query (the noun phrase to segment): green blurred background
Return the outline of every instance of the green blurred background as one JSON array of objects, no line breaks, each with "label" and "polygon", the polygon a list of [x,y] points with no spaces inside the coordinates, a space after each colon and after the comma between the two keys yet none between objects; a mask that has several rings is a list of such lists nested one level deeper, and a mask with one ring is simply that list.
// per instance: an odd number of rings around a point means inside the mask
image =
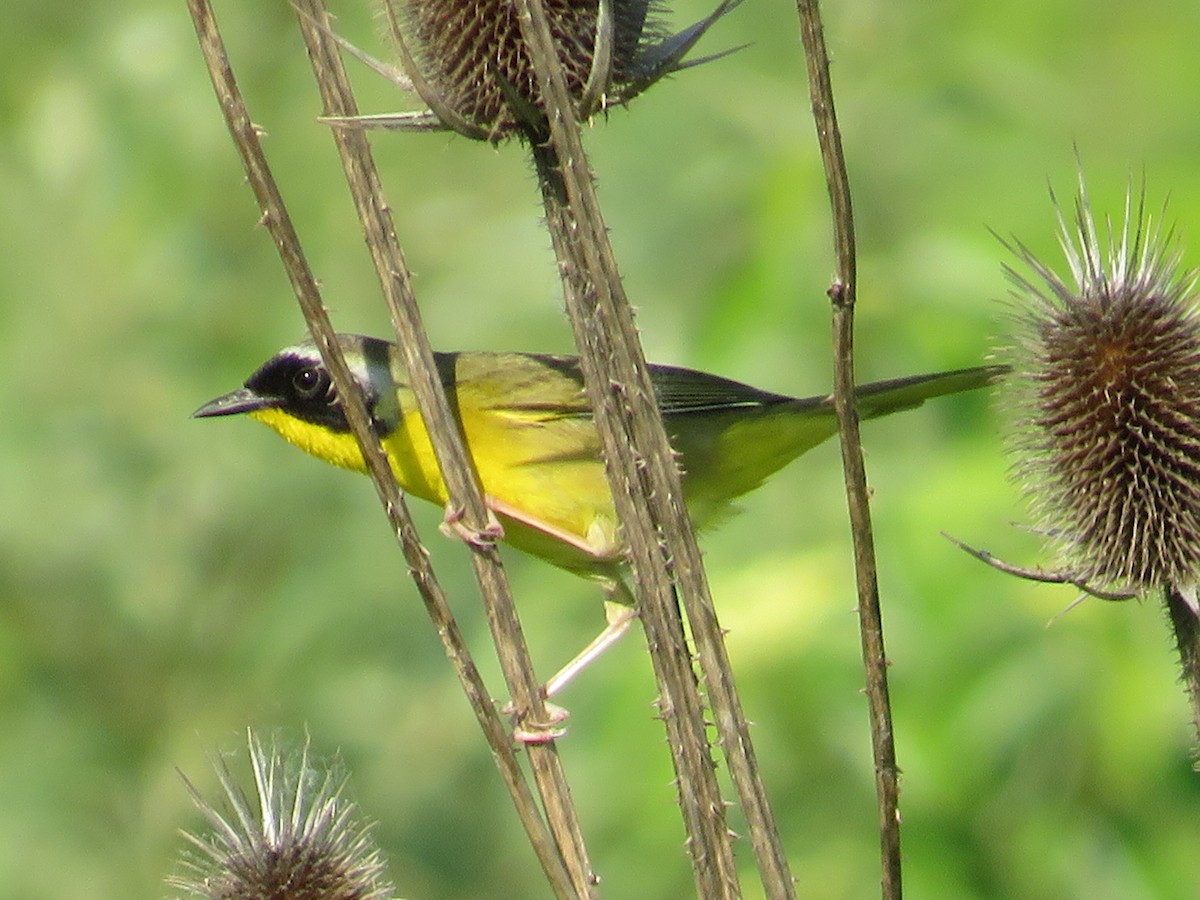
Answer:
[{"label": "green blurred background", "polygon": [[[215,781],[205,753],[243,748],[246,726],[311,736],[318,754],[343,753],[402,897],[529,898],[547,893],[366,481],[317,464],[250,421],[189,421],[193,408],[231,387],[304,328],[218,113],[182,0],[103,4],[9,0],[0,32],[0,342],[8,379],[0,407],[0,895],[17,898],[159,897],[182,844],[176,829],[201,827],[175,767],[211,794]],[[1075,594],[1014,581],[971,561],[938,536],[942,529],[1026,564],[1040,560],[1038,539],[1009,524],[1024,519],[998,438],[1002,417],[984,394],[945,401],[866,430],[900,756],[907,889],[912,897],[1164,898],[1200,896],[1200,782],[1191,767],[1195,744],[1162,616],[1153,603],[1087,603],[1046,627]],[[907,4],[863,0],[828,5],[826,27],[858,215],[861,269],[857,367],[863,379],[976,364],[1004,339],[1004,252],[987,229],[1015,235],[1058,264],[1047,182],[1070,196],[1078,144],[1098,208],[1118,214],[1126,183],[1146,173],[1152,207],[1168,195],[1192,264],[1200,260],[1200,7],[1193,0]],[[708,369],[778,391],[816,394],[829,386],[829,224],[792,4],[758,0],[715,27],[704,51],[751,43],[732,57],[673,78],[587,132],[609,223],[650,358]],[[804,895],[868,898],[878,891],[874,798],[838,451],[827,444],[745,500],[746,513],[704,539],[712,582],[766,778]],[[493,149],[449,136],[388,136],[375,143],[435,346],[566,351],[570,344],[532,178],[518,145]],[[632,637],[566,692],[572,729],[561,749],[608,898],[686,897],[691,884],[644,644]],[[286,3],[217,6],[238,74],[339,329],[386,334],[387,323]],[[509,567],[535,657],[549,673],[601,627],[601,605],[591,586],[513,553]],[[416,510],[438,567],[495,691],[501,692],[463,551],[435,533],[439,510]],[[386,54],[369,11],[339,2],[342,31],[367,48]],[[388,86],[356,67],[364,109],[386,112],[403,104]],[[707,11],[689,0],[671,16],[682,25]],[[744,845],[748,895],[758,891]]]}]

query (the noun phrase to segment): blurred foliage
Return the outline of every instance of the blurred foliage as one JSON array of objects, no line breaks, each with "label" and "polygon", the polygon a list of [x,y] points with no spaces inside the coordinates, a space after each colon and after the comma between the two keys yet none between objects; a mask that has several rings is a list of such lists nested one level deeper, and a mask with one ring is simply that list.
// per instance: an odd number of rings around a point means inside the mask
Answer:
[{"label": "blurred foliage", "polygon": [[[0,874],[6,896],[60,900],[161,896],[180,843],[176,830],[201,826],[175,767],[212,793],[207,751],[240,748],[247,725],[312,735],[314,747],[343,752],[403,897],[524,898],[545,895],[538,872],[366,482],[315,463],[249,421],[193,422],[187,415],[301,333],[302,324],[221,122],[182,1],[134,0],[119,6],[14,0],[0,35],[0,342],[10,380],[0,397]],[[1073,592],[1015,582],[970,561],[938,536],[943,529],[1022,563],[1039,560],[1038,539],[1008,524],[1023,519],[997,438],[1002,417],[983,395],[945,401],[866,429],[903,779],[905,877],[913,897],[1194,898],[1200,878],[1200,783],[1191,768],[1195,749],[1164,623],[1153,603],[1086,603],[1057,620]],[[1194,77],[1200,7],[1191,0],[904,4],[858,0],[825,11],[862,244],[857,367],[863,379],[975,364],[1004,339],[1004,254],[988,227],[1057,259],[1046,180],[1070,197],[1078,144],[1098,208],[1116,213],[1127,182],[1146,174],[1153,206],[1168,194],[1192,264],[1200,261],[1200,82]],[[815,394],[829,385],[827,283],[832,269],[825,190],[812,133],[794,8],[761,2],[743,5],[706,39],[705,51],[750,42],[736,55],[671,79],[587,131],[616,247],[651,358],[705,368],[779,391]],[[705,538],[710,573],[768,782],[804,895],[867,898],[878,890],[873,791],[838,452],[831,444],[812,453],[745,502],[746,513]],[[565,351],[570,345],[532,179],[519,146],[491,149],[449,136],[386,136],[375,143],[435,346]],[[683,897],[691,887],[644,647],[631,637],[568,691],[572,730],[562,749],[607,898]],[[287,5],[220,3],[218,10],[245,91],[340,329],[387,333],[384,314]],[[511,554],[510,568],[536,658],[551,672],[603,624],[599,599],[588,584]],[[419,510],[438,568],[499,691],[463,552],[433,531],[440,512]],[[337,3],[344,34],[386,54],[368,10]],[[364,109],[384,112],[402,105],[392,89],[357,66]],[[679,24],[705,13],[702,0],[687,0],[671,16]]]}]

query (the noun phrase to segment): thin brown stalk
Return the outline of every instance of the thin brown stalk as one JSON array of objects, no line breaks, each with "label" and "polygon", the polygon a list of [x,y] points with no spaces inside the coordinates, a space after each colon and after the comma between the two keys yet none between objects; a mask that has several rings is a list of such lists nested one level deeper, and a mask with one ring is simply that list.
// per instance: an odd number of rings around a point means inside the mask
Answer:
[{"label": "thin brown stalk", "polygon": [[741,896],[730,840],[707,739],[704,709],[681,620],[676,590],[687,611],[722,746],[743,807],[767,897],[794,897],[794,885],[761,780],[691,524],[684,507],[677,468],[661,419],[580,138],[578,124],[553,47],[541,0],[517,0],[520,26],[535,67],[548,118],[545,128],[532,127],[530,139],[553,243],[563,277],[567,308],[581,356],[583,373],[602,440],[610,484],[631,557],[642,619],[660,690],[660,706],[671,746],[698,893],[706,898]]},{"label": "thin brown stalk", "polygon": [[[484,733],[522,823],[554,893],[559,897],[586,896],[591,872],[575,853],[571,875],[564,861],[563,840],[555,841],[547,831],[513,752],[510,737],[471,658],[408,513],[404,499],[371,425],[363,401],[347,368],[309,266],[263,152],[258,135],[239,90],[208,0],[187,0],[217,97],[262,213],[263,220],[274,240],[307,322],[342,399],[351,429],[360,445],[374,483],[423,600]],[[401,280],[402,258],[398,267],[387,270]],[[489,554],[486,546],[477,548],[477,556]]]},{"label": "thin brown stalk", "polygon": [[875,769],[881,848],[881,886],[884,899],[897,900],[902,896],[898,768],[896,760],[876,564],[868,495],[854,390],[853,321],[856,292],[856,251],[850,187],[837,119],[818,0],[797,0],[810,86],[811,103],[831,201],[837,274],[829,293],[832,302],[835,405],[839,421],[841,449],[854,552],[861,640]]}]

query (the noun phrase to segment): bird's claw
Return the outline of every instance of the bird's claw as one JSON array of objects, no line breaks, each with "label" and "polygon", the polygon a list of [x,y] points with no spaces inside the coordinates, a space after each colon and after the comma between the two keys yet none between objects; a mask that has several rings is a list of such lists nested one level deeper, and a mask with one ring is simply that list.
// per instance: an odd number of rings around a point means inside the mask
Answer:
[{"label": "bird's claw", "polygon": [[486,513],[487,521],[482,529],[475,529],[465,524],[463,520],[466,512],[465,507],[446,504],[444,518],[439,528],[442,534],[450,538],[457,538],[476,548],[490,548],[504,538],[504,528],[489,508]]},{"label": "bird's claw", "polygon": [[563,707],[550,703],[545,704],[547,721],[539,722],[530,720],[517,711],[511,700],[500,711],[513,722],[512,739],[522,745],[549,743],[566,735],[567,729],[561,726],[569,716],[569,712]]}]

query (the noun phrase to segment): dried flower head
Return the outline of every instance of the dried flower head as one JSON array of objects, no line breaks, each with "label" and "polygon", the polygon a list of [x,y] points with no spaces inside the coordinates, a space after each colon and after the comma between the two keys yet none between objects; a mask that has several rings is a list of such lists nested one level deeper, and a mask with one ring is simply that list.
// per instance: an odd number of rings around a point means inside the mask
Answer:
[{"label": "dried flower head", "polygon": [[1102,246],[1082,177],[1071,224],[1057,204],[1062,244],[1071,273],[1070,285],[1019,241],[1009,247],[1028,269],[1027,274],[1008,267],[1017,307],[1013,378],[1008,379],[1019,424],[1012,444],[1016,474],[1042,527],[1059,552],[1061,566],[1076,579],[1095,588],[1113,587],[1141,594],[1152,588],[1193,586],[1200,575],[1200,327],[1195,308],[1195,272],[1180,270],[1181,252],[1172,232],[1146,215],[1144,188],[1135,206],[1132,189],[1127,196],[1124,220],[1118,231],[1108,222]]},{"label": "dried flower head", "polygon": [[186,874],[169,879],[170,885],[207,900],[387,900],[394,895],[384,876],[384,865],[369,836],[369,827],[356,821],[357,806],[343,796],[348,778],[338,773],[339,765],[321,772],[311,764],[307,741],[299,754],[282,752],[274,746],[266,753],[254,733],[249,734],[249,748],[256,793],[255,801],[251,804],[222,759],[215,766],[225,793],[224,814],[205,801],[185,777],[185,784],[213,830],[208,835],[183,834],[195,848],[181,862]]},{"label": "dried flower head", "polygon": [[[474,138],[496,141],[521,131],[542,108],[536,75],[518,22],[516,4],[510,0],[385,0],[385,9],[409,85],[431,109],[428,113],[373,118],[376,125],[420,128],[443,127]],[[578,101],[580,118],[626,102],[669,73],[706,61],[682,59],[713,23],[742,0],[723,0],[709,16],[676,34],[669,34],[659,20],[659,0],[542,0],[571,95]]]}]

